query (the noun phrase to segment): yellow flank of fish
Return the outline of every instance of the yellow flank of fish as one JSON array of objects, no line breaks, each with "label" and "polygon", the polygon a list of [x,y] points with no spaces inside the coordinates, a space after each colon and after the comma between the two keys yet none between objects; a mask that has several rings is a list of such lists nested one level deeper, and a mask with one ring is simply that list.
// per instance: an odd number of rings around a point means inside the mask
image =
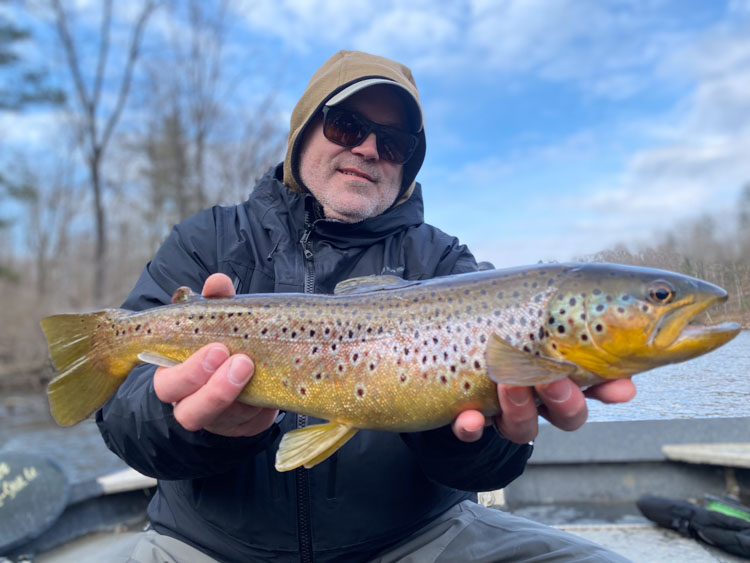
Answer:
[{"label": "yellow flank of fish", "polygon": [[667,363],[688,360],[726,343],[740,331],[735,322],[705,328],[687,324],[710,305],[726,299],[726,291],[711,284],[670,272],[608,264],[557,264],[473,273],[410,283],[390,276],[353,279],[338,285],[336,295],[276,294],[249,295],[228,299],[196,299],[181,287],[174,297],[175,304],[139,312],[111,310],[81,315],[55,315],[41,321],[58,374],[48,388],[52,414],[61,425],[73,425],[98,409],[142,360],[167,366],[179,363],[205,344],[222,341],[233,353],[244,352],[254,359],[255,373],[239,398],[246,403],[302,413],[332,422],[291,432],[282,439],[277,456],[278,470],[315,466],[360,430],[420,431],[448,424],[460,411],[472,408],[491,416],[499,411],[496,384],[537,385],[569,376],[582,386],[631,375]]}]

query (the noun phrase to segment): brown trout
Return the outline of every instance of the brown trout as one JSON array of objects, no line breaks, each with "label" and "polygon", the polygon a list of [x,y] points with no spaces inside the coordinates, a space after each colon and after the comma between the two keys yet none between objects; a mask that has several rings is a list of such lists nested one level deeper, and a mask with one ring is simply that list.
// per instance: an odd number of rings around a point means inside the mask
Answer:
[{"label": "brown trout", "polygon": [[463,410],[476,409],[488,416],[499,412],[496,383],[533,386],[569,376],[583,388],[610,379],[622,378],[668,363],[683,361],[711,351],[732,339],[741,330],[735,322],[707,327],[689,324],[700,312],[728,297],[724,290],[707,282],[666,271],[609,264],[557,264],[470,273],[422,281],[407,281],[388,276],[357,278],[340,283],[333,295],[297,294],[255,294],[226,299],[204,299],[181,287],[175,294],[174,304],[137,312],[113,309],[86,314],[57,314],[41,321],[58,374],[47,389],[52,414],[60,425],[74,425],[102,406],[139,362],[174,366],[211,341],[224,343],[232,353],[245,352],[254,360],[256,372],[238,398],[245,403],[304,414],[331,421],[286,433],[278,449],[276,465],[280,471],[313,466],[331,455],[361,428],[400,432],[425,430],[448,424]]}]

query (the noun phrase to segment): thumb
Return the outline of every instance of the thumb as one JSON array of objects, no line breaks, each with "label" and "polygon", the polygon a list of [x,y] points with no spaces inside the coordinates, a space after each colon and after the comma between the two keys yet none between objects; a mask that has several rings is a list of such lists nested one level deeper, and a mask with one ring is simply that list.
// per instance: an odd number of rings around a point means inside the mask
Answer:
[{"label": "thumb", "polygon": [[220,273],[216,273],[209,276],[204,283],[201,295],[206,298],[230,298],[235,296],[235,289],[231,280],[227,275]]}]

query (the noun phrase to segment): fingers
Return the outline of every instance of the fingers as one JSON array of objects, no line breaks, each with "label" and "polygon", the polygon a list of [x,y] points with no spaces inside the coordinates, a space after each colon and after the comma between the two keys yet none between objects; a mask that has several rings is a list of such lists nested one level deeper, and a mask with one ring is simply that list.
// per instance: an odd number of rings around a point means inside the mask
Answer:
[{"label": "fingers", "polygon": [[536,387],[537,393],[543,403],[538,412],[554,425],[566,431],[576,430],[585,423],[588,416],[588,412],[584,394],[570,379],[566,378],[546,385]]},{"label": "fingers", "polygon": [[216,273],[209,276],[204,283],[201,295],[206,298],[220,298],[235,297],[235,289],[230,278],[224,274],[220,273]]},{"label": "fingers", "polygon": [[204,427],[204,429],[216,434],[233,437],[242,436],[252,436],[258,434],[271,426],[275,420],[279,410],[252,406],[236,402],[227,409],[212,423]]},{"label": "fingers", "polygon": [[178,402],[174,408],[174,416],[183,427],[189,430],[198,430],[212,424],[235,401],[253,373],[254,366],[252,362],[247,356],[239,354],[231,357],[221,365],[202,387]]},{"label": "fingers", "polygon": [[175,403],[199,390],[229,357],[229,350],[223,344],[213,343],[205,346],[193,354],[183,363],[171,368],[159,368],[154,375],[154,387],[157,397],[162,401],[168,403]]},{"label": "fingers", "polygon": [[597,385],[586,390],[584,394],[588,397],[598,400],[605,403],[618,403],[630,401],[636,396],[636,386],[629,378],[610,381]]},{"label": "fingers", "polygon": [[498,396],[502,412],[495,418],[495,424],[499,432],[510,441],[521,444],[527,443],[535,439],[538,433],[538,412],[533,391],[531,387],[521,387],[498,385]]},{"label": "fingers", "polygon": [[[496,427],[505,438],[517,443],[526,443],[535,439],[538,433],[538,415],[542,416],[555,426],[566,431],[576,430],[586,422],[588,415],[586,396],[607,403],[627,402],[636,395],[636,387],[629,378],[609,381],[590,388],[584,392],[568,378],[544,385],[540,385],[535,388],[498,385],[498,395],[501,411],[495,418]],[[458,417],[454,423],[454,433],[461,438],[456,426],[459,421]],[[536,400],[537,396],[540,404]]]},{"label": "fingers", "polygon": [[485,417],[479,411],[473,410],[468,410],[462,412],[457,416],[452,425],[453,432],[458,439],[467,442],[473,442],[479,440],[482,436],[485,423]]}]

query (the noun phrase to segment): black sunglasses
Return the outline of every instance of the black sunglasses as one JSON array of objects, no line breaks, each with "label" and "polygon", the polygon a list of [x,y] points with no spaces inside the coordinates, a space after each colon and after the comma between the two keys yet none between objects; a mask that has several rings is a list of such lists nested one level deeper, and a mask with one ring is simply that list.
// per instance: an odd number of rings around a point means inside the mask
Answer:
[{"label": "black sunglasses", "polygon": [[324,106],[322,111],[324,119],[323,126],[323,132],[325,137],[332,142],[344,147],[351,148],[358,146],[374,131],[376,135],[376,144],[379,156],[382,159],[395,164],[404,164],[411,158],[419,143],[419,136],[390,126],[374,123],[356,112],[336,106]]}]

